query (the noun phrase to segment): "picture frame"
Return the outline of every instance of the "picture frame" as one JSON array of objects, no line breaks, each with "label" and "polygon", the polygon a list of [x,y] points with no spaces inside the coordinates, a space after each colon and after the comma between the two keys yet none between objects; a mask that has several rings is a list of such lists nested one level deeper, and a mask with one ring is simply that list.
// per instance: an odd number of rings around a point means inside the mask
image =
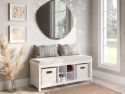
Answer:
[{"label": "picture frame", "polygon": [[27,6],[26,5],[18,4],[11,4],[10,2],[9,7],[9,20],[12,21],[26,21],[27,17]]},{"label": "picture frame", "polygon": [[26,42],[27,38],[27,28],[25,27],[19,27],[13,26],[9,26],[9,42],[12,43],[22,43]]}]

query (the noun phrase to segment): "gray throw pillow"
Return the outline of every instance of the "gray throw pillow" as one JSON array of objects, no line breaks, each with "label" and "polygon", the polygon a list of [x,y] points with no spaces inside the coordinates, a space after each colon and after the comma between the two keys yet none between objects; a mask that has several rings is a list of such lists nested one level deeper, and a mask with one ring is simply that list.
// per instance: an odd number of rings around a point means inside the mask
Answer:
[{"label": "gray throw pillow", "polygon": [[49,57],[54,57],[58,56],[57,49],[57,45],[46,45],[38,46],[34,45],[33,52],[33,57],[36,58]]},{"label": "gray throw pillow", "polygon": [[65,56],[74,55],[78,55],[79,53],[78,49],[78,45],[76,44],[71,44],[67,45],[69,44],[63,44],[65,45],[58,44],[58,52],[59,56]]}]

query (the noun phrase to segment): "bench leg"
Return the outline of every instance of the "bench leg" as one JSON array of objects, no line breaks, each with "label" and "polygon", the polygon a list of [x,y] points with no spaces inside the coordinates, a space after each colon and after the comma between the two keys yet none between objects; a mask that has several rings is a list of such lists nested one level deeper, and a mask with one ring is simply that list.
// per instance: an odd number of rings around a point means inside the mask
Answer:
[{"label": "bench leg", "polygon": [[41,88],[39,86],[38,91],[41,92]]}]

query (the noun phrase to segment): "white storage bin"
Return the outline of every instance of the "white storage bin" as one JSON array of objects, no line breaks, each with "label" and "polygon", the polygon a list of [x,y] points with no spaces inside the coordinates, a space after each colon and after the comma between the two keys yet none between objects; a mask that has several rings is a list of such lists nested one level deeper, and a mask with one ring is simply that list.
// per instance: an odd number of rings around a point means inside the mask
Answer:
[{"label": "white storage bin", "polygon": [[88,78],[88,64],[81,64],[77,65],[77,79],[83,79]]},{"label": "white storage bin", "polygon": [[46,87],[54,85],[56,82],[56,68],[48,68],[46,69],[42,69],[42,87]]}]

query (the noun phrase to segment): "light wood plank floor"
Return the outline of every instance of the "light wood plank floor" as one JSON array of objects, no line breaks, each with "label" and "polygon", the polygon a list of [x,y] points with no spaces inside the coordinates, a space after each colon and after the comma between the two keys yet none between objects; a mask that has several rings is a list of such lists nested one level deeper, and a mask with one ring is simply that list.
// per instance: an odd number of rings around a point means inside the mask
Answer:
[{"label": "light wood plank floor", "polygon": [[47,89],[43,89],[42,92],[37,92],[37,89],[34,87],[28,87],[18,88],[16,92],[11,92],[11,93],[9,92],[1,91],[0,94],[122,94],[118,92],[112,90],[96,84],[88,84],[76,83],[78,84],[67,85],[56,87],[49,88]]}]

